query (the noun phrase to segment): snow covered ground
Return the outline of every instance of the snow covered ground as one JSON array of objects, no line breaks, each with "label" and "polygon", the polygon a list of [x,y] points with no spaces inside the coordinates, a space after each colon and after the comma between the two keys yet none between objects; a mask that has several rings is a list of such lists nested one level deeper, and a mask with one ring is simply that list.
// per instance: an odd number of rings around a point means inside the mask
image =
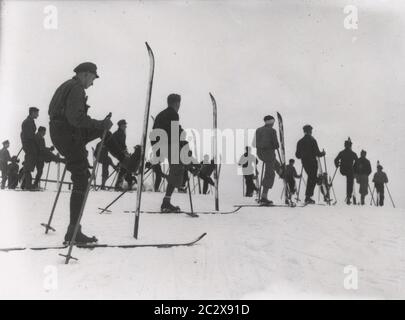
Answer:
[{"label": "snow covered ground", "polygon": [[[117,194],[112,192],[91,192],[83,223],[85,232],[97,235],[101,243],[145,243],[189,241],[206,231],[208,235],[195,246],[164,249],[157,248],[74,250],[74,255],[81,260],[64,266],[64,259],[57,254],[67,250],[25,251],[0,254],[0,298],[38,298],[57,299],[61,298],[166,299],[259,299],[282,298],[360,298],[393,299],[405,297],[405,259],[404,255],[405,213],[403,209],[337,206],[333,207],[315,206],[300,208],[242,208],[238,213],[226,215],[200,215],[199,219],[181,215],[142,214],[140,222],[140,240],[132,239],[134,216],[123,211],[135,209],[136,193],[129,194],[114,206],[111,215],[99,215],[97,208],[109,203]],[[67,223],[68,193],[63,193],[55,215],[54,226],[58,232],[46,235],[39,223],[47,221],[55,192],[51,191],[33,193],[1,191],[0,234],[0,248],[20,245],[61,244]],[[143,210],[158,209],[162,194],[144,193]],[[358,271],[358,290],[345,290],[346,271],[354,268]],[[194,196],[196,210],[211,210],[214,206],[212,196]],[[242,201],[228,196],[221,199],[221,210],[228,210]],[[186,209],[188,199],[186,194],[175,194],[173,201]]]}]

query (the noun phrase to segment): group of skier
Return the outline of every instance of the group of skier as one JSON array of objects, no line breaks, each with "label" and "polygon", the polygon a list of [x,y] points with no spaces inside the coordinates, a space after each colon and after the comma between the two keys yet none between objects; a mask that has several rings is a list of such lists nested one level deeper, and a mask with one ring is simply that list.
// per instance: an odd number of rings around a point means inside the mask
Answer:
[{"label": "group of skier", "polygon": [[[116,189],[121,190],[124,178],[130,189],[136,181],[133,175],[145,169],[141,167],[141,146],[136,146],[132,155],[126,145],[127,122],[120,119],[116,133],[109,132],[113,125],[110,115],[102,120],[95,120],[88,115],[87,97],[85,92],[98,77],[97,66],[89,61],[77,66],[74,70],[75,76],[61,84],[54,93],[49,106],[49,118],[50,136],[54,147],[47,148],[44,139],[46,130],[43,126],[36,130],[35,120],[40,112],[36,107],[29,108],[29,114],[22,124],[21,141],[25,156],[23,167],[23,179],[25,188],[29,190],[37,188],[42,174],[44,162],[64,162],[67,170],[71,173],[72,189],[70,203],[70,222],[65,237],[65,242],[70,242],[75,233],[75,243],[90,243],[96,241],[96,237],[88,237],[81,231],[80,217],[87,195],[91,166],[88,160],[87,144],[95,139],[103,138],[97,146],[94,155],[102,166],[102,181],[101,188],[105,189],[105,183],[109,176],[109,166],[113,166],[118,173]],[[154,190],[158,191],[162,179],[167,179],[167,185],[161,205],[161,212],[179,212],[180,208],[172,204],[171,199],[175,188],[183,192],[187,184],[190,189],[189,172],[204,181],[203,194],[207,193],[210,185],[216,185],[211,176],[217,168],[217,164],[207,155],[201,163],[194,157],[186,140],[182,139],[184,131],[179,123],[179,110],[181,102],[181,96],[177,94],[170,94],[167,99],[167,106],[155,118],[152,132],[159,130],[165,133],[167,140],[165,148],[161,148],[159,137],[151,135],[152,150],[158,146],[157,150],[146,164],[146,170],[153,170],[156,176]],[[269,115],[264,118],[264,125],[256,130],[253,146],[257,151],[257,156],[264,164],[258,189],[254,180],[258,180],[258,159],[252,154],[252,150],[249,146],[239,162],[242,168],[246,185],[246,196],[252,196],[255,191],[259,193],[259,201],[261,205],[274,205],[268,195],[274,184],[276,172],[284,181],[286,203],[292,204],[292,195],[297,191],[295,179],[303,179],[302,172],[298,175],[292,158],[286,165],[283,132],[280,131],[281,146],[274,128],[275,118]],[[311,126],[306,124],[303,128],[304,137],[298,141],[295,156],[301,160],[303,169],[308,177],[306,185],[305,204],[314,204],[313,195],[316,184],[320,185],[326,202],[330,202],[330,189],[333,185],[325,172],[317,173],[322,167],[319,159],[325,156],[325,151],[320,151]],[[372,173],[370,163],[366,158],[366,152],[362,151],[360,159],[351,149],[352,145],[350,138],[345,144],[345,148],[335,159],[336,168],[340,167],[341,173],[347,177],[347,204],[351,203],[355,176],[360,185],[361,203],[362,205],[369,190],[368,176]],[[2,189],[9,178],[9,187],[16,187],[15,180],[18,169],[18,156],[10,157],[8,150],[10,143],[4,140],[0,160],[0,167],[2,174]],[[379,206],[384,204],[384,184],[389,181],[380,164],[373,180],[379,197]],[[170,163],[167,175],[163,173],[160,164],[166,160]],[[31,173],[37,168],[37,175],[33,185]],[[113,164],[110,154],[119,161],[117,165]],[[62,157],[52,154],[55,148]],[[75,226],[80,226],[76,235]],[[184,153],[189,161],[184,161]]]},{"label": "group of skier", "polygon": [[[294,166],[296,160],[290,159],[288,164],[284,162],[279,152],[280,146],[275,128],[274,129],[275,118],[269,115],[264,118],[264,125],[256,130],[253,145],[257,150],[257,159],[251,152],[251,148],[246,146],[246,151],[241,157],[238,163],[242,168],[246,190],[245,196],[252,197],[255,191],[259,193],[259,204],[272,206],[274,202],[268,199],[268,191],[273,188],[276,172],[285,182],[285,204],[292,204],[292,195],[296,193],[299,200],[299,191],[296,187],[296,179],[300,179],[299,189],[303,178],[302,172],[306,171],[307,178],[304,204],[315,204],[313,198],[315,187],[318,185],[326,203],[331,204],[331,190],[333,190],[333,180],[339,167],[342,175],[346,177],[346,198],[345,202],[349,205],[353,203],[357,205],[357,197],[353,195],[355,179],[359,186],[360,204],[365,205],[365,198],[370,191],[373,198],[374,192],[370,189],[369,177],[372,172],[370,161],[366,158],[367,152],[362,149],[360,159],[352,149],[352,142],[350,138],[344,143],[345,147],[334,160],[336,170],[332,180],[328,175],[326,166],[325,151],[321,151],[316,140],[313,136],[313,128],[310,124],[303,127],[304,137],[298,141],[295,154],[296,158],[301,160],[302,164],[301,174],[298,174]],[[372,180],[377,197],[374,203],[378,206],[384,206],[385,188],[388,178],[382,167],[378,161],[377,170]],[[261,178],[258,187],[254,180],[258,180],[258,159],[262,161],[263,167]],[[320,158],[324,158],[324,166],[322,166]],[[275,153],[279,154],[279,159]]]}]

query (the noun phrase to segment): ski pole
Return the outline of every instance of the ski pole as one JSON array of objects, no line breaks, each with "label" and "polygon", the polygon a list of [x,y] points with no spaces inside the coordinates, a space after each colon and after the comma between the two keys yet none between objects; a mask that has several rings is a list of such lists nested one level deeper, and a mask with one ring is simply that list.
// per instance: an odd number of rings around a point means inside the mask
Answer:
[{"label": "ski pole", "polygon": [[41,223],[41,226],[45,227],[45,234],[48,234],[49,230],[56,231],[51,225],[56,207],[61,191],[63,184],[64,179],[66,174],[67,168],[65,164],[65,166],[62,175],[62,180],[59,182],[58,189],[53,205],[49,219],[47,224],[43,223]]},{"label": "ski pole", "polygon": [[299,201],[300,201],[299,196],[300,192],[301,184],[303,177],[303,169],[304,169],[302,165],[300,176],[299,184],[297,192],[297,196],[296,200]]},{"label": "ski pole", "polygon": [[371,204],[375,205],[374,195],[374,191],[372,191],[370,186],[368,183],[368,188],[371,195],[371,199],[370,206]]},{"label": "ski pole", "polygon": [[[67,255],[59,254],[61,256],[65,257],[65,264],[68,264],[71,259],[78,261],[78,259],[72,256],[72,251],[75,244],[75,241],[80,228],[80,224],[84,211],[84,210],[90,190],[93,180],[95,180],[95,176],[97,164],[100,158],[102,148],[104,144],[107,134],[109,130],[105,129],[103,133],[99,150],[97,152],[96,157],[94,160],[92,171],[90,178],[89,178],[82,202],[79,215],[76,223],[73,235],[69,244],[69,247]],[[110,112],[106,118],[106,119],[110,120],[112,115]]]},{"label": "ski pole", "polygon": [[22,151],[23,149],[23,147],[21,147],[19,151],[20,152],[18,152],[16,157],[18,158],[18,157]]},{"label": "ski pole", "polygon": [[51,162],[49,162],[48,165],[47,171],[45,184],[44,186],[44,190],[46,190],[48,180],[49,176],[50,166]]},{"label": "ski pole", "polygon": [[265,166],[264,162],[262,162],[261,177],[260,181],[259,182],[259,190],[258,195],[257,202],[260,202],[260,200],[262,189],[262,185],[264,174],[264,164]]},{"label": "ski pole", "polygon": [[336,167],[334,174],[330,183],[330,185],[332,185],[335,177],[337,173],[339,167]]},{"label": "ski pole", "polygon": [[394,209],[395,208],[396,208],[392,197],[389,189],[387,183],[384,184],[387,190],[391,201]]},{"label": "ski pole", "polygon": [[115,203],[124,195],[130,190],[128,189],[124,191],[109,204],[103,209],[99,209],[102,211],[100,212],[99,213],[99,214],[103,214],[106,211]]},{"label": "ski pole", "polygon": [[188,185],[188,190],[190,205],[190,209],[192,214],[194,214],[193,204],[191,192],[190,180],[189,173],[187,173]]}]

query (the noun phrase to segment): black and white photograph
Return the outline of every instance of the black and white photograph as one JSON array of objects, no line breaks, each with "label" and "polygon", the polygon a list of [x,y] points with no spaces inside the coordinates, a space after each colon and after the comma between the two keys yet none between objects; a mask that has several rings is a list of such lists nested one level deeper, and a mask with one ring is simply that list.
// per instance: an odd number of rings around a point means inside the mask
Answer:
[{"label": "black and white photograph", "polygon": [[245,318],[253,315],[256,301],[283,300],[400,300],[405,298],[405,200],[402,196],[405,180],[405,2],[393,0],[378,1],[360,0],[158,0],[154,1],[72,0],[0,0],[0,300],[152,300],[149,317],[210,318],[217,314]]}]

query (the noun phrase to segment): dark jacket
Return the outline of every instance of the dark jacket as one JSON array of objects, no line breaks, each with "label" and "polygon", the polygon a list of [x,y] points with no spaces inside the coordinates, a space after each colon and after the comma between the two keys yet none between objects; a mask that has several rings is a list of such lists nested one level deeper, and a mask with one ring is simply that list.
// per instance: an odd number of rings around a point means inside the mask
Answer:
[{"label": "dark jacket", "polygon": [[17,178],[19,173],[19,167],[18,163],[14,162],[13,162],[9,164],[7,170],[8,177],[13,177]]},{"label": "dark jacket", "polygon": [[20,135],[23,148],[24,151],[27,155],[27,153],[31,154],[35,154],[36,150],[35,143],[35,136],[37,128],[36,127],[34,119],[32,119],[29,115],[23,122],[21,128],[21,133]]},{"label": "dark jacket", "polygon": [[385,172],[381,171],[374,173],[373,181],[374,183],[381,184],[388,183],[388,178]]},{"label": "dark jacket", "polygon": [[370,162],[368,159],[360,157],[360,158],[357,159],[354,165],[354,173],[357,175],[365,175],[369,176],[370,175],[372,171]]},{"label": "dark jacket", "polygon": [[120,150],[124,152],[128,152],[126,144],[126,135],[125,131],[118,128],[112,135],[113,138],[120,149]]},{"label": "dark jacket", "polygon": [[253,144],[253,147],[257,148],[257,155],[260,160],[264,162],[270,162],[275,161],[275,150],[279,149],[279,144],[276,130],[270,126],[264,125],[266,126],[261,127],[256,130],[255,137]]},{"label": "dark jacket", "polygon": [[46,163],[53,161],[58,162],[59,158],[52,153],[51,148],[47,148],[46,145],[44,137],[39,133],[38,132],[35,136],[36,155],[38,160],[41,161],[48,162]]},{"label": "dark jacket", "polygon": [[286,166],[285,173],[285,178],[288,180],[293,180],[295,178],[299,178],[299,175],[298,175],[296,170],[294,166],[289,164]]},{"label": "dark jacket", "polygon": [[0,151],[0,170],[5,170],[7,167],[8,162],[11,161],[10,153],[9,153],[8,149],[4,148],[3,147]]},{"label": "dark jacket", "polygon": [[349,175],[353,175],[354,173],[354,164],[357,160],[358,159],[357,154],[350,149],[346,148],[338,154],[334,161],[337,168],[340,164],[340,170],[341,174],[346,176]]},{"label": "dark jacket", "polygon": [[319,149],[316,139],[310,135],[305,135],[303,138],[298,141],[297,145],[296,154],[296,158],[301,159],[303,163],[304,162],[312,162],[316,161],[316,157],[320,157],[324,155]]},{"label": "dark jacket", "polygon": [[212,161],[208,164],[207,164],[203,162],[200,163],[201,165],[200,173],[201,175],[206,177],[210,177],[214,171],[216,166],[215,165],[214,160],[210,160]]},{"label": "dark jacket", "polygon": [[57,121],[58,123],[58,133],[61,135],[81,137],[83,133],[82,129],[103,129],[102,121],[100,121],[93,119],[87,114],[89,106],[86,104],[87,100],[84,88],[81,84],[78,78],[74,77],[58,87],[51,100],[48,113],[50,118],[51,123]]},{"label": "dark jacket", "polygon": [[[173,144],[173,148],[178,147],[180,153],[180,148],[187,144],[187,141],[181,140],[180,137],[184,131],[179,124],[179,136],[172,136],[176,132],[171,133],[171,126],[173,122],[179,121],[179,115],[172,107],[168,107],[162,111],[156,116],[154,124],[152,129],[160,129],[165,131],[167,135],[168,141],[168,155],[160,155],[160,152],[156,152],[158,156],[166,157],[170,157],[172,146]],[[151,143],[152,145],[156,144],[159,139],[151,139]]]}]

